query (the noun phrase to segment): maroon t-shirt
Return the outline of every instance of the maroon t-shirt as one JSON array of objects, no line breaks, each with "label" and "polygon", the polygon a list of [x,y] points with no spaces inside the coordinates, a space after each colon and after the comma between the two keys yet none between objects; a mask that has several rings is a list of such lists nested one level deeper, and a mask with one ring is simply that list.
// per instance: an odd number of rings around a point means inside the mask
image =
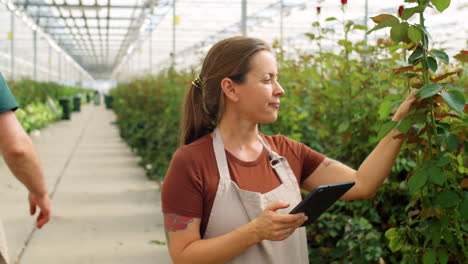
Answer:
[{"label": "maroon t-shirt", "polygon": [[[162,192],[162,212],[201,219],[200,235],[204,235],[216,194],[219,180],[219,174],[213,147],[212,135],[208,134],[188,145],[179,148],[174,154],[163,183]],[[281,182],[269,163],[269,156],[267,151],[264,147],[262,152],[256,160],[247,162],[238,159],[226,150],[226,155],[231,179],[242,189],[255,192],[266,193],[279,186]],[[325,156],[298,142],[281,135],[263,137],[269,145],[273,151],[286,158],[300,184],[320,165]]]}]

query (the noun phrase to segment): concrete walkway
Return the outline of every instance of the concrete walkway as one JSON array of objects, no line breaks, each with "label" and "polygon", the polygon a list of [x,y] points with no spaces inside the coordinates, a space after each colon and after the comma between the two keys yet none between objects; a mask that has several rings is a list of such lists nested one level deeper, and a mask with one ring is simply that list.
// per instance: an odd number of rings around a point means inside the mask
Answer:
[{"label": "concrete walkway", "polygon": [[111,123],[115,120],[113,112],[101,106],[89,104],[82,106],[81,112],[72,114],[72,120],[57,122],[40,131],[40,135],[31,135],[38,151],[45,171],[46,179],[53,201],[53,219],[40,230],[34,228],[34,218],[29,216],[26,190],[12,175],[0,157],[0,216],[5,227],[11,264],[95,264],[116,263],[128,264],[171,263],[166,246],[151,241],[165,241],[159,193],[157,184],[147,179],[142,168],[137,165],[138,159],[119,137],[117,127]]}]

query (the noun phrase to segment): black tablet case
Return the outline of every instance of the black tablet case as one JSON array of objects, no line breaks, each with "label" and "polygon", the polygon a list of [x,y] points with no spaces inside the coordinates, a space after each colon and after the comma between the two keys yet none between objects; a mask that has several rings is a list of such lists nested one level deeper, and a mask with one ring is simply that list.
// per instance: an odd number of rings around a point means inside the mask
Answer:
[{"label": "black tablet case", "polygon": [[293,214],[303,212],[308,216],[308,220],[301,226],[305,226],[310,224],[314,221],[344,194],[356,183],[352,181],[348,182],[326,185],[319,186],[309,193],[306,196],[295,208],[291,210],[290,214]]}]

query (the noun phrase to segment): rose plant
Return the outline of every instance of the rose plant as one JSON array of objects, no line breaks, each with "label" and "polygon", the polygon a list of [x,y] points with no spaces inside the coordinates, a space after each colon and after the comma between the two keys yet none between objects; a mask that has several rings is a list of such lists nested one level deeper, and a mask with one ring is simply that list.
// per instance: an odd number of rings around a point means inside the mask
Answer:
[{"label": "rose plant", "polygon": [[[430,34],[425,26],[425,11],[429,8],[435,8],[442,13],[450,4],[450,0],[425,0],[407,1],[414,6],[403,9],[399,18],[389,14],[381,14],[371,19],[378,24],[368,32],[389,27],[392,40],[395,44],[403,43],[403,48],[411,52],[407,60],[407,64],[394,69],[394,74],[403,74],[409,78],[411,87],[418,90],[415,94],[419,100],[412,105],[412,110],[406,118],[400,121],[386,124],[384,130],[396,128],[402,133],[399,137],[406,139],[406,151],[416,160],[416,165],[409,174],[406,182],[411,198],[406,207],[406,217],[404,221],[387,230],[386,236],[389,240],[389,246],[392,251],[402,253],[402,263],[466,263],[468,254],[466,240],[468,233],[468,204],[466,156],[467,142],[467,130],[466,105],[464,96],[466,88],[457,87],[455,78],[462,70],[445,72],[440,71],[440,64],[449,64],[449,57],[444,51],[430,48]],[[418,22],[410,24],[409,19],[418,15]]]}]

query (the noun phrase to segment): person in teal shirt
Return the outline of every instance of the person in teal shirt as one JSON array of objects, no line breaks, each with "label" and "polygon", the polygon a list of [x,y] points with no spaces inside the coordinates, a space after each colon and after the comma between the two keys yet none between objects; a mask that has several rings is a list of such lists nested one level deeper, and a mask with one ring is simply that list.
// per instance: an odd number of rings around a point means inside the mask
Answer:
[{"label": "person in teal shirt", "polygon": [[15,99],[1,73],[0,74],[0,114],[10,110],[16,110],[19,106],[19,105]]},{"label": "person in teal shirt", "polygon": [[[3,77],[0,72],[0,153],[3,157],[7,165],[14,175],[29,191],[28,199],[30,206],[30,215],[36,214],[36,208],[41,209],[37,218],[37,227],[40,228],[50,220],[51,214],[51,202],[47,190],[43,174],[43,170],[36,151],[30,138],[21,125],[14,112],[19,106]],[[8,264],[8,256],[4,231],[0,221],[0,264]]]}]

